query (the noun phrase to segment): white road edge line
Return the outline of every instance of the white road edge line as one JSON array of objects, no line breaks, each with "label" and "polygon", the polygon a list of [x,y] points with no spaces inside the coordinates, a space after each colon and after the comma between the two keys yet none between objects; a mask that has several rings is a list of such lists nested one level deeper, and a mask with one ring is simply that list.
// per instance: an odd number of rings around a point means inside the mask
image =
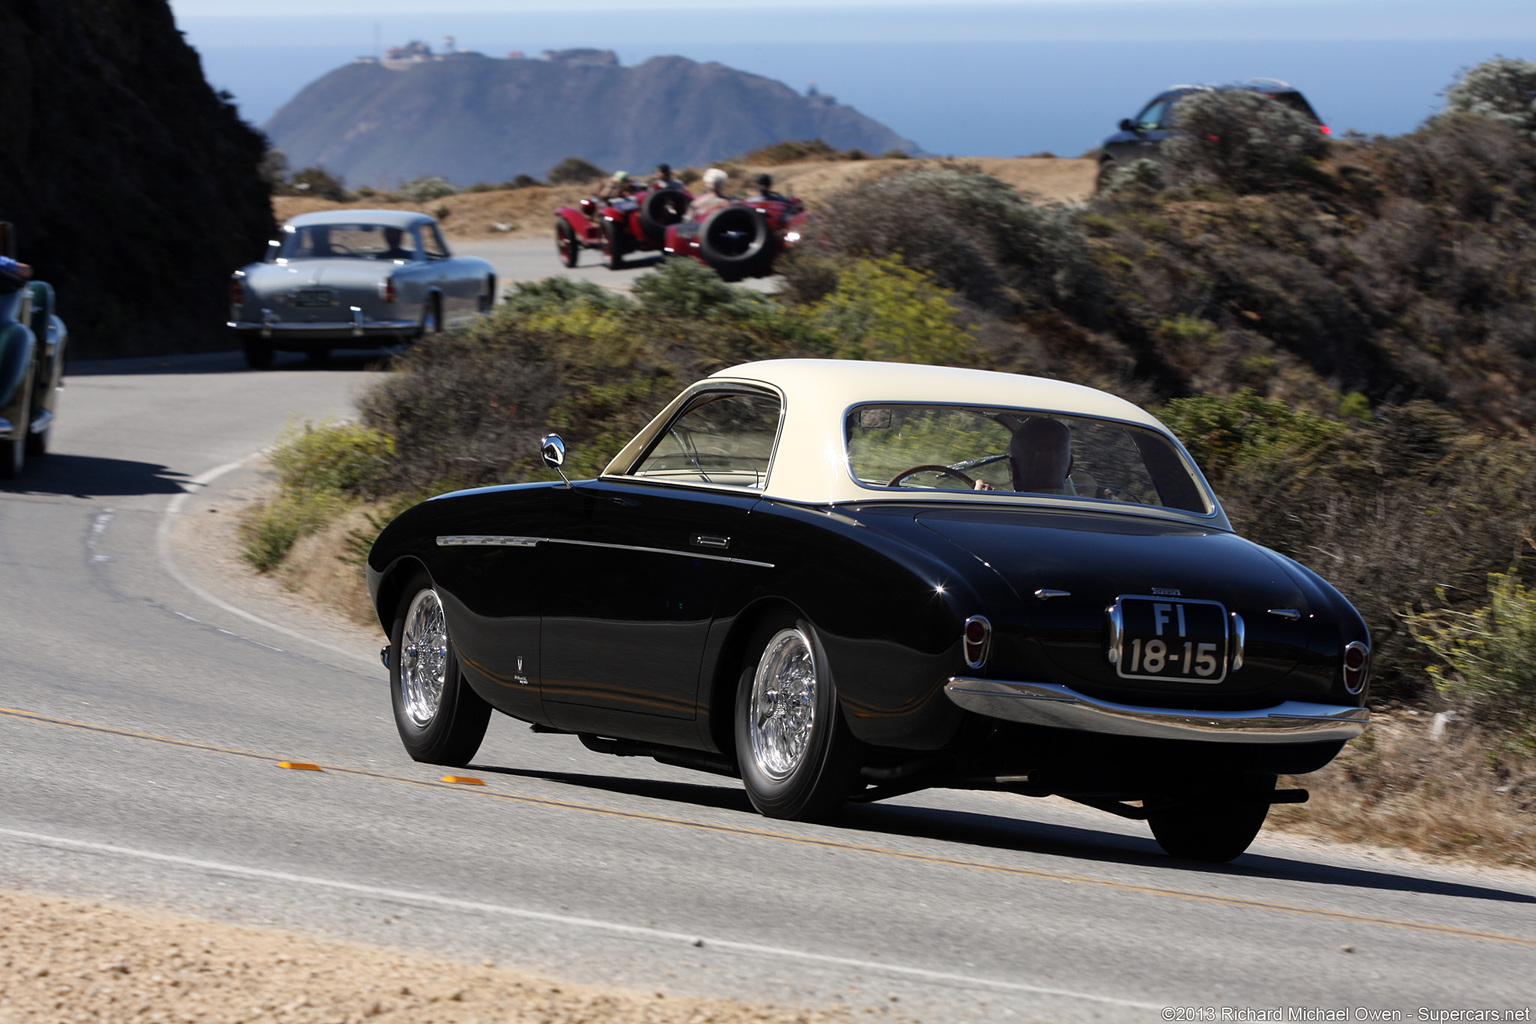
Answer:
[{"label": "white road edge line", "polygon": [[0,828],[0,835],[55,848],[139,859],[222,873],[255,880],[288,883],[398,901],[412,902],[449,909],[502,916],[676,943],[720,949],[930,981],[1064,998],[1134,1009],[1159,1010],[1163,1005],[1069,990],[1004,981],[895,964],[881,963],[730,940],[702,938],[696,935],[533,910],[262,869],[17,830]]},{"label": "white road edge line", "polygon": [[157,556],[163,568],[180,584],[201,599],[224,611],[272,631],[319,647],[372,668],[377,668],[377,659],[342,648],[265,619],[221,599],[194,582],[179,569],[171,553],[170,539],[174,523],[187,499],[197,493],[196,489],[204,487],[226,474],[242,467],[253,459],[266,453],[255,452],[243,458],[211,469],[184,483],[189,489],[174,496],[166,506],[157,529]]}]

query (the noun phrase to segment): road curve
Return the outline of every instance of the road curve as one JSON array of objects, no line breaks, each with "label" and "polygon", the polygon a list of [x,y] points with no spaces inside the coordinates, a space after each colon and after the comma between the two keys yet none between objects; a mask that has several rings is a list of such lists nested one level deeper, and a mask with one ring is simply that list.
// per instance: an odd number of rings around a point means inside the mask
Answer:
[{"label": "road curve", "polygon": [[[444,783],[441,770],[408,761],[395,736],[374,632],[319,621],[275,588],[241,584],[238,566],[203,541],[256,471],[247,460],[292,419],[344,415],[372,372],[365,362],[283,360],[274,372],[249,373],[233,354],[76,366],[62,399],[53,452],[0,491],[0,886],[116,900],[528,968],[575,981],[784,1004],[900,1007],[907,1019],[937,1022],[1219,1020],[1255,1010],[1313,1012],[1402,1011],[1529,1007],[1536,964],[1536,878],[1526,873],[1456,871],[1263,836],[1250,853],[1219,869],[1164,858],[1141,826],[1058,802],[940,791],[852,809],[838,826],[780,823],[753,815],[735,781],[586,752],[572,737],[540,736],[499,717],[469,775],[485,785]],[[283,769],[281,763],[313,762],[321,771]]]}]

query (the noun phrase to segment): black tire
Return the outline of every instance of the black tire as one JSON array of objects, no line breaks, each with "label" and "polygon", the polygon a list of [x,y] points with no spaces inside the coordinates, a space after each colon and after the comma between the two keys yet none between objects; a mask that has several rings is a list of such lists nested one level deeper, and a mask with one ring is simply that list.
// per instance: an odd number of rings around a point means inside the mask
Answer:
[{"label": "black tire", "polygon": [[604,265],[611,271],[623,269],[624,265],[624,258],[627,248],[625,244],[626,240],[620,228],[614,222],[606,221],[602,226],[604,241],[602,251]]},{"label": "black tire", "polygon": [[390,636],[390,688],[396,726],[407,753],[418,762],[458,767],[470,763],[484,738],[492,709],[463,679],[447,628],[441,601],[426,573],[416,573],[403,590]]},{"label": "black tire", "polygon": [[664,244],[666,227],[683,221],[691,199],[684,190],[667,188],[650,191],[642,201],[639,210],[639,220],[648,239],[658,246]]},{"label": "black tire", "polygon": [[31,400],[34,383],[35,365],[30,367],[22,384],[21,403],[14,421],[14,437],[0,442],[0,479],[13,479],[19,477],[24,470],[26,458],[29,451],[29,430],[31,411]]},{"label": "black tire", "polygon": [[436,335],[441,334],[443,330],[440,296],[434,294],[428,296],[424,305],[421,325],[417,338],[425,338]]},{"label": "black tire", "polygon": [[700,227],[699,234],[700,254],[711,267],[728,279],[738,279],[761,272],[767,260],[770,234],[766,218],[757,210],[744,204],[724,207],[710,214]]},{"label": "black tire", "polygon": [[557,219],[556,230],[557,252],[561,262],[566,268],[574,268],[578,265],[580,256],[580,248],[575,231],[569,223],[563,219]]},{"label": "black tire", "polygon": [[1276,782],[1276,776],[1257,776],[1245,779],[1240,787],[1199,791],[1185,795],[1179,802],[1151,810],[1148,821],[1155,839],[1169,856],[1223,864],[1242,854],[1254,840],[1266,819]]},{"label": "black tire", "polygon": [[834,815],[847,801],[860,768],[859,746],[844,722],[827,656],[811,624],[783,615],[767,622],[755,632],[738,685],[735,712],[735,736],[738,767],[752,805],[767,817],[798,820],[816,820]]},{"label": "black tire", "polygon": [[496,300],[496,279],[493,274],[486,279],[485,292],[478,297],[478,311],[482,314],[487,314],[493,311]]},{"label": "black tire", "polygon": [[306,354],[309,361],[317,365],[324,365],[329,363],[332,351],[329,347],[322,346],[318,346],[307,349]]},{"label": "black tire", "polygon": [[245,362],[250,369],[264,370],[269,368],[273,365],[274,357],[274,348],[268,341],[256,339],[249,339],[244,342],[243,347]]},{"label": "black tire", "polygon": [[41,457],[47,455],[51,436],[51,422],[40,431],[27,433],[25,443],[25,454],[29,457]]}]

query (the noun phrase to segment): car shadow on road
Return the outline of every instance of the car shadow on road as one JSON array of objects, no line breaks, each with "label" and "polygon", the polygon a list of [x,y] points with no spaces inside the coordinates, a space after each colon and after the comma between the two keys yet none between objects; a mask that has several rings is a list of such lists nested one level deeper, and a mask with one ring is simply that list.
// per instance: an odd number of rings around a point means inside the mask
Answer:
[{"label": "car shadow on road", "polygon": [[97,457],[56,453],[29,460],[20,477],[0,484],[0,492],[65,496],[83,498],[184,493],[186,475],[161,464]]},{"label": "car shadow on road", "polygon": [[[1209,864],[1172,858],[1161,852],[1154,839],[1053,823],[957,810],[871,803],[848,805],[837,820],[821,827],[863,835],[845,840],[856,844],[867,843],[871,834],[926,839],[958,845],[1067,857],[1082,861],[1173,868],[1182,871],[1472,899],[1536,904],[1536,895],[1484,885],[1429,878],[1404,872],[1358,868],[1251,852],[1228,864]],[[774,824],[756,815],[739,783],[693,783],[570,772],[546,771],[477,764],[469,767],[481,772],[541,780],[582,788],[743,813],[758,823],[754,830],[772,830]],[[968,859],[964,849],[955,850],[955,859]]]},{"label": "car shadow on road", "polygon": [[[260,374],[272,371],[248,369],[241,352],[234,351],[186,355],[74,361],[66,364],[65,378],[76,377],[244,373]],[[359,349],[336,349],[323,358],[315,358],[299,352],[275,352],[272,370],[335,371],[363,371],[384,369],[404,348],[396,346],[387,348]]]}]

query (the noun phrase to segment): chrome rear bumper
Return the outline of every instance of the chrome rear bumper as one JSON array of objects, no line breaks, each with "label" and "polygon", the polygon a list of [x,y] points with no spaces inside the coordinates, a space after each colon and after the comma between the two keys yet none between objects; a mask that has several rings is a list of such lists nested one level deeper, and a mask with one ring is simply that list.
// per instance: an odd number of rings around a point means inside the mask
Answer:
[{"label": "chrome rear bumper", "polygon": [[1268,708],[1240,711],[1213,711],[1128,705],[1094,698],[1058,684],[953,677],[944,688],[950,700],[962,708],[986,716],[1017,722],[1097,733],[1148,738],[1255,744],[1293,744],[1349,740],[1361,734],[1369,720],[1368,708],[1289,701]]}]

